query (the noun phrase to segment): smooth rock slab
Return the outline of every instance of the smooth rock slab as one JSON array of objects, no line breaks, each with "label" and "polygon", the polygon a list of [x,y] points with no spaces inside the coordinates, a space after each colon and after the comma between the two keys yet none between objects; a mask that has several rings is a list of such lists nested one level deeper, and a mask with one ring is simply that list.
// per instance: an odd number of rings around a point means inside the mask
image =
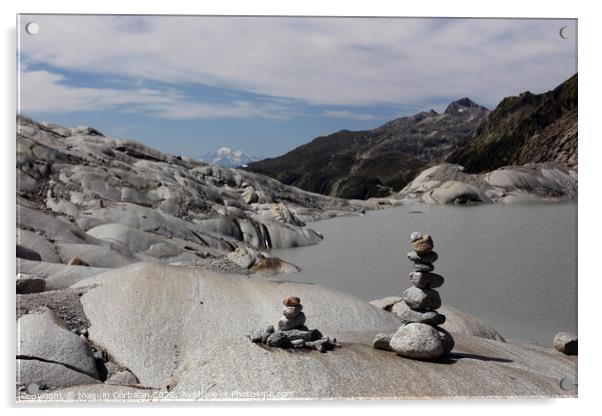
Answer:
[{"label": "smooth rock slab", "polygon": [[415,287],[411,287],[403,291],[402,298],[409,307],[410,309],[427,310],[438,309],[441,305],[441,299],[439,294],[436,290],[430,289],[422,289]]},{"label": "smooth rock slab", "polygon": [[578,355],[578,339],[577,335],[563,332],[556,334],[556,335],[553,341],[553,345],[555,349],[565,354],[570,355]]},{"label": "smooth rock slab", "polygon": [[409,274],[410,278],[410,282],[416,287],[424,289],[431,289],[441,287],[444,283],[444,278],[438,274],[434,273],[424,272],[412,272]]},{"label": "smooth rock slab", "polygon": [[29,385],[33,383],[50,389],[55,388],[79,385],[96,384],[100,383],[100,381],[84,373],[71,369],[60,364],[32,359],[17,359],[16,366],[16,381],[20,384]]},{"label": "smooth rock slab", "polygon": [[98,378],[95,361],[88,344],[77,335],[64,328],[51,310],[47,309],[42,313],[35,313],[24,315],[17,321],[18,335],[17,356],[53,362],[74,369],[91,377]]},{"label": "smooth rock slab", "polygon": [[444,347],[439,334],[436,329],[429,325],[418,323],[411,323],[400,327],[391,339],[390,344],[391,349],[399,355],[404,357],[425,360],[434,360],[440,358],[444,352]]}]

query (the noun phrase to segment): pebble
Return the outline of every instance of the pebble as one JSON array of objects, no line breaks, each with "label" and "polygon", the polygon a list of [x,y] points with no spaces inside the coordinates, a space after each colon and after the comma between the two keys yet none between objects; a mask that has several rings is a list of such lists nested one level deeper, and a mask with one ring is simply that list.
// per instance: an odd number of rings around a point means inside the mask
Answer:
[{"label": "pebble", "polygon": [[286,330],[295,329],[303,325],[304,325],[306,318],[304,313],[300,312],[295,318],[289,319],[284,316],[278,321],[278,330]]},{"label": "pebble", "polygon": [[287,306],[282,310],[283,316],[289,319],[293,319],[300,314],[303,308],[302,305],[298,304],[300,305],[291,306]]},{"label": "pebble", "polygon": [[413,267],[415,271],[422,272],[431,272],[434,270],[434,266],[432,264],[420,263],[414,263]]},{"label": "pebble", "polygon": [[429,234],[416,233],[412,233],[411,238],[412,244],[412,249],[419,254],[423,255],[432,251],[434,247],[433,240]]},{"label": "pebble", "polygon": [[409,309],[401,312],[400,318],[404,324],[411,323],[421,323],[431,325],[439,325],[443,324],[446,320],[446,316],[435,311],[428,311],[422,312]]},{"label": "pebble", "polygon": [[424,254],[419,254],[415,251],[410,251],[412,252],[407,253],[407,257],[413,262],[418,263],[422,263],[431,264],[435,262],[438,258],[438,254],[434,251]]},{"label": "pebble", "polygon": [[289,297],[283,300],[283,304],[286,306],[293,306],[300,305],[300,298],[296,297]]},{"label": "pebble", "polygon": [[373,348],[388,351],[394,351],[391,349],[390,342],[393,335],[394,334],[377,334],[374,340],[373,341]]}]

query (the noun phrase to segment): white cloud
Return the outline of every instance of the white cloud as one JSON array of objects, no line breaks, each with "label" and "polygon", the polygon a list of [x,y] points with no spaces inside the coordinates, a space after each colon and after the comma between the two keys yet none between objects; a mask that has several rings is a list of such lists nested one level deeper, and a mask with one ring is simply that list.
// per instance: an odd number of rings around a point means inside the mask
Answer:
[{"label": "white cloud", "polygon": [[[539,92],[553,87],[575,72],[575,43],[571,40],[562,40],[558,34],[559,26],[568,26],[572,32],[577,28],[574,21],[459,19],[455,20],[374,18],[370,19],[212,17],[136,17],[35,15],[41,29],[37,36],[21,35],[21,50],[27,62],[39,62],[77,71],[172,83],[194,83],[234,89],[322,105],[416,104],[435,100],[440,97],[470,97],[486,105],[495,105],[502,97],[526,90]],[[213,113],[223,114],[229,109],[198,104],[187,108],[165,108],[165,115],[191,117]],[[249,115],[258,110],[248,103],[237,103],[232,112]],[[103,102],[126,99],[99,92]],[[141,99],[151,101],[162,98],[139,92]],[[22,17],[22,25],[30,21]],[[76,102],[84,98],[70,97]]]},{"label": "white cloud", "polygon": [[373,115],[367,114],[354,113],[354,112],[347,110],[327,110],[323,111],[322,115],[326,117],[337,118],[357,120],[365,121],[366,120],[372,120],[376,118]]},{"label": "white cloud", "polygon": [[30,70],[22,67],[19,86],[19,112],[26,114],[38,112],[43,113],[66,113],[78,111],[95,111],[113,109],[119,109],[124,112],[145,113],[161,118],[172,119],[215,118],[285,118],[289,116],[287,106],[268,102],[256,103],[237,101],[218,103],[204,103],[195,101],[176,91],[162,91],[145,88],[124,89],[80,87],[67,85],[64,76],[44,70]]}]

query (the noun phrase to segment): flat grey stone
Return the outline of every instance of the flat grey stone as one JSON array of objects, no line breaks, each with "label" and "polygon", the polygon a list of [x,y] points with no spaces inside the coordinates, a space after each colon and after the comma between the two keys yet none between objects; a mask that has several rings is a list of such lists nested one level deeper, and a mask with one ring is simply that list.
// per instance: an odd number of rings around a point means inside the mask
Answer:
[{"label": "flat grey stone", "polygon": [[412,252],[407,253],[407,257],[413,262],[416,263],[431,264],[435,262],[438,258],[438,254],[436,252],[432,251],[429,252],[424,254],[419,254],[415,251],[410,251]]},{"label": "flat grey stone", "polygon": [[414,271],[421,272],[431,272],[434,270],[434,266],[432,264],[422,263],[414,263],[413,266]]},{"label": "flat grey stone", "polygon": [[287,317],[282,317],[278,322],[278,329],[282,331],[294,329],[304,325],[306,318],[304,313],[300,312],[295,318],[291,319],[285,318]]},{"label": "flat grey stone", "polygon": [[288,319],[293,319],[297,317],[301,312],[303,308],[303,306],[299,304],[300,305],[290,306],[286,306],[283,310],[282,312],[284,317]]},{"label": "flat grey stone", "polygon": [[431,325],[440,325],[444,323],[446,319],[445,315],[439,313],[435,311],[417,311],[410,309],[405,309],[399,316],[404,324],[411,323],[421,323]]},{"label": "flat grey stone", "polygon": [[433,289],[422,289],[415,287],[410,287],[403,292],[402,297],[404,301],[411,309],[420,310],[427,310],[438,309],[441,305],[441,299],[438,292]]},{"label": "flat grey stone", "polygon": [[427,289],[431,289],[441,287],[444,283],[444,278],[438,274],[426,272],[419,272],[415,271],[410,273],[410,282],[415,286],[419,288]]}]

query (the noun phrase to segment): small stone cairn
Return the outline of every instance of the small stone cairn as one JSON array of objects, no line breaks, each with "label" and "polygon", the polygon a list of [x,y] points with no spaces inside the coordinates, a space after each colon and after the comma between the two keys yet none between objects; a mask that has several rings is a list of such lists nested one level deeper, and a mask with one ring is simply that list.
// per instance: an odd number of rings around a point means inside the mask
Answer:
[{"label": "small stone cairn", "polygon": [[438,326],[445,322],[445,315],[440,314],[436,311],[441,305],[441,299],[439,293],[434,289],[442,286],[445,278],[433,272],[434,268],[433,264],[438,258],[437,253],[433,251],[434,244],[430,235],[414,232],[410,237],[413,250],[406,255],[413,263],[413,270],[410,274],[410,282],[414,285],[403,292],[402,299],[410,309],[401,314],[402,325],[395,334],[378,334],[373,342],[374,348],[397,352],[399,356],[422,360],[434,360],[447,356],[454,346],[454,340],[448,332]]},{"label": "small stone cairn", "polygon": [[324,352],[331,350],[338,346],[336,339],[325,336],[317,329],[310,329],[305,326],[306,317],[302,311],[303,307],[298,297],[290,297],[283,300],[284,307],[282,311],[283,315],[277,323],[278,330],[275,330],[273,325],[269,325],[263,330],[260,329],[251,331],[250,336],[251,341],[255,343],[263,343],[270,347],[289,348],[309,348]]}]

